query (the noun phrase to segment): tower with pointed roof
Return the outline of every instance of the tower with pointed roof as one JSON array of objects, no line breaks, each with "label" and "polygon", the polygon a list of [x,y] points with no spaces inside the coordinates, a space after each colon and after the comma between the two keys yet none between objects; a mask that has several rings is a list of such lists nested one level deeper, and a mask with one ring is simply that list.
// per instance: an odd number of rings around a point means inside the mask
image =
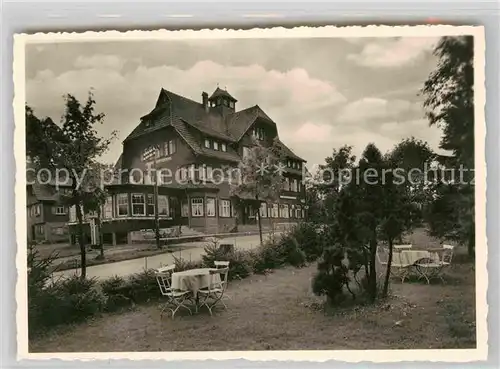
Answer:
[{"label": "tower with pointed roof", "polygon": [[216,89],[208,99],[209,106],[220,113],[221,115],[226,116],[230,114],[235,112],[235,108],[237,100],[230,94],[224,88],[224,90],[218,87]]}]

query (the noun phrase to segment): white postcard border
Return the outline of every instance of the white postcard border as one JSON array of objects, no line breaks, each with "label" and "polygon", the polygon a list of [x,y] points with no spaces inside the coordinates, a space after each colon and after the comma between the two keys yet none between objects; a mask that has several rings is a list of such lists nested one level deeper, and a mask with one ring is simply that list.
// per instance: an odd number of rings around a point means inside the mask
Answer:
[{"label": "white postcard border", "polygon": [[394,26],[298,27],[289,29],[281,27],[245,30],[214,29],[171,31],[133,31],[121,32],[115,31],[72,33],[54,33],[18,34],[14,36],[14,116],[15,120],[14,151],[16,166],[15,204],[16,214],[17,253],[16,258],[17,275],[16,294],[17,309],[16,316],[17,329],[18,359],[46,360],[50,359],[73,360],[100,360],[119,359],[142,360],[214,360],[245,359],[255,361],[318,361],[336,360],[348,362],[379,362],[422,361],[469,362],[487,359],[488,345],[487,316],[488,312],[487,297],[488,278],[487,265],[487,247],[476,248],[476,349],[450,350],[376,350],[350,351],[346,350],[324,351],[273,351],[183,352],[143,352],[63,353],[29,353],[27,331],[27,267],[26,263],[27,249],[26,241],[25,150],[25,44],[30,43],[124,41],[147,39],[183,39],[267,38],[344,37],[429,37],[463,35],[474,35],[475,147],[475,171],[476,175],[475,190],[476,245],[487,245],[486,232],[486,216],[485,105],[485,47],[484,26],[472,26],[424,25],[420,26]]}]

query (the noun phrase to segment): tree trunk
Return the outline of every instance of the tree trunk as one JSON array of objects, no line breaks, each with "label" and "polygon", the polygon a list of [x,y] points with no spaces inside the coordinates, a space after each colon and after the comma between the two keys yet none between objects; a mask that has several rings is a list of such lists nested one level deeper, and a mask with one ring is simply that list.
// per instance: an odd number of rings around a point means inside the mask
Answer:
[{"label": "tree trunk", "polygon": [[386,273],[384,281],[383,294],[383,298],[387,297],[388,293],[388,288],[389,284],[391,267],[392,263],[393,253],[393,240],[389,238],[388,242],[389,246],[389,255],[387,265]]},{"label": "tree trunk", "polygon": [[99,207],[97,210],[97,216],[98,234],[100,250],[100,255],[101,259],[104,259],[104,254],[103,237],[102,226],[101,211]]},{"label": "tree trunk", "polygon": [[[256,213],[256,216],[258,221],[258,225],[259,235],[260,243],[261,247],[263,245],[263,241],[262,226],[260,213],[260,209],[259,207]],[[256,197],[256,200],[258,200],[258,197]]]},{"label": "tree trunk", "polygon": [[468,246],[467,244],[468,255],[470,259],[474,259],[475,257],[475,231],[474,226],[471,231],[469,233]]},{"label": "tree trunk", "polygon": [[376,301],[377,293],[377,282],[376,277],[377,279],[376,268],[376,255],[377,241],[375,237],[370,240],[370,273],[368,277],[369,295],[372,302]]},{"label": "tree trunk", "polygon": [[82,210],[80,204],[76,204],[75,206],[78,223],[78,232],[77,230],[78,235],[81,254],[81,278],[84,279],[86,278],[86,252],[85,243],[83,235],[83,217]]}]

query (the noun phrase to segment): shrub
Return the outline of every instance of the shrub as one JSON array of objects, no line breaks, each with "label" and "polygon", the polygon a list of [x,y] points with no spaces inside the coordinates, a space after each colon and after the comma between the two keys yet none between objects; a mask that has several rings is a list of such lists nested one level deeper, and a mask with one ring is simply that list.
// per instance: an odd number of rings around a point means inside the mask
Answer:
[{"label": "shrub", "polygon": [[202,263],[198,262],[196,262],[173,256],[175,267],[175,271],[178,272],[186,270],[198,268],[202,267]]},{"label": "shrub", "polygon": [[219,246],[218,242],[213,242],[205,247],[205,254],[202,255],[203,265],[207,267],[213,267],[215,261],[229,261],[229,267],[228,278],[232,280],[237,278],[242,279],[247,277],[253,272],[253,262],[251,254],[247,251],[235,250],[237,251],[226,251]]},{"label": "shrub", "polygon": [[279,243],[278,249],[282,254],[283,259],[285,263],[289,264],[296,267],[301,267],[305,266],[306,260],[306,255],[304,251],[300,249],[298,242],[294,236],[293,232],[283,235]]},{"label": "shrub", "polygon": [[292,229],[290,233],[296,240],[301,250],[305,253],[306,259],[309,262],[316,260],[321,256],[323,249],[323,245],[319,236],[316,228],[313,224],[307,223],[300,223]]},{"label": "shrub", "polygon": [[348,268],[342,262],[344,258],[344,248],[336,243],[333,247],[327,248],[324,251],[321,259],[318,263],[318,272],[313,279],[312,288],[314,293],[319,296],[326,295],[330,304],[335,304],[344,298],[344,286],[348,286],[350,280],[348,276]]},{"label": "shrub", "polygon": [[281,267],[285,262],[284,252],[282,249],[283,243],[277,242],[273,239],[270,239],[262,245],[257,248],[254,254],[254,272],[262,274],[269,270]]},{"label": "shrub", "polygon": [[229,262],[229,269],[228,278],[231,280],[238,279],[242,279],[247,277],[252,274],[253,270],[253,261],[251,253],[247,251],[235,251],[228,254]]},{"label": "shrub", "polygon": [[214,261],[229,261],[228,255],[220,247],[218,242],[216,241],[207,244],[204,248],[204,252],[205,252],[202,256],[202,261],[204,266],[210,267],[214,267]]},{"label": "shrub", "polygon": [[140,303],[158,299],[161,295],[154,270],[146,270],[140,273],[137,273],[130,276],[124,285],[120,290],[122,295],[137,304]]},{"label": "shrub", "polygon": [[102,291],[107,298],[105,310],[110,312],[115,311],[123,307],[128,306],[132,304],[130,289],[125,279],[117,276],[116,276],[101,282],[101,287]]}]

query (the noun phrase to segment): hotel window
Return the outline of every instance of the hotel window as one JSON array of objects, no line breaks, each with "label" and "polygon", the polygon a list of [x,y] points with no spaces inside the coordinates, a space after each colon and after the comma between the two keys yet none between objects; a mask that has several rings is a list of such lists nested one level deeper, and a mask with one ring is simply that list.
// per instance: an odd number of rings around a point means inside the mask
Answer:
[{"label": "hotel window", "polygon": [[116,197],[117,210],[116,212],[118,216],[127,216],[128,214],[128,194],[118,194]]},{"label": "hotel window", "polygon": [[251,152],[249,147],[244,146],[243,149],[243,159],[245,159],[249,157],[250,156],[250,152]]},{"label": "hotel window", "polygon": [[41,205],[39,204],[35,204],[34,207],[34,214],[35,216],[39,216],[41,213]]},{"label": "hotel window", "polygon": [[146,210],[145,195],[143,194],[132,194],[132,215],[135,216],[145,216],[146,214]]},{"label": "hotel window", "polygon": [[261,127],[257,128],[256,126],[253,131],[253,135],[256,139],[260,140],[264,140],[264,129]]},{"label": "hotel window", "polygon": [[37,233],[41,235],[45,234],[44,233],[44,229],[43,225],[38,225],[36,228]]},{"label": "hotel window", "polygon": [[158,198],[158,212],[159,216],[169,216],[169,206],[168,197],[164,195],[159,195]]},{"label": "hotel window", "polygon": [[207,198],[206,201],[206,213],[208,217],[215,217],[215,198]]},{"label": "hotel window", "polygon": [[299,205],[298,204],[295,210],[295,217],[297,218],[301,218],[301,206]]},{"label": "hotel window", "polygon": [[226,218],[231,216],[231,205],[230,200],[220,200],[219,203],[219,215],[220,217],[224,217]]},{"label": "hotel window", "polygon": [[66,208],[63,206],[56,206],[54,207],[53,208],[53,213],[56,215],[66,215]]},{"label": "hotel window", "polygon": [[282,206],[282,210],[281,217],[284,218],[288,218],[289,216],[288,204],[283,204]]},{"label": "hotel window", "polygon": [[213,149],[215,150],[219,150],[219,143],[216,141],[214,141],[213,144]]},{"label": "hotel window", "polygon": [[285,176],[283,184],[285,192],[286,191],[290,191],[290,180],[287,176],[286,178]]},{"label": "hotel window", "polygon": [[225,143],[221,143],[221,151],[226,152],[227,150],[227,145]]},{"label": "hotel window", "polygon": [[103,217],[106,218],[112,218],[113,214],[112,202],[112,198],[111,196],[107,196],[103,208]]},{"label": "hotel window", "polygon": [[187,200],[182,200],[181,203],[181,217],[189,217],[189,208]]},{"label": "hotel window", "polygon": [[279,216],[279,209],[278,204],[273,204],[272,213],[272,217],[274,218],[278,218]]},{"label": "hotel window", "polygon": [[211,147],[210,142],[210,140],[209,139],[205,139],[204,144],[205,148],[209,148]]},{"label": "hotel window", "polygon": [[76,213],[76,206],[74,205],[70,207],[69,212],[69,221],[72,222],[76,222],[77,218]]},{"label": "hotel window", "polygon": [[206,178],[206,166],[204,165],[200,165],[202,166],[198,166],[197,172],[198,170],[198,176],[200,180],[205,180]]},{"label": "hotel window", "polygon": [[180,178],[181,180],[185,180],[187,179],[187,175],[188,171],[186,167],[182,167],[181,169],[180,167]]},{"label": "hotel window", "polygon": [[176,150],[176,145],[174,140],[170,140],[164,143],[164,153],[163,151],[164,156],[169,156],[174,154]]},{"label": "hotel window", "polygon": [[146,214],[149,216],[154,216],[155,212],[154,195],[150,194],[148,194],[147,197],[146,210]]},{"label": "hotel window", "polygon": [[212,177],[213,172],[213,168],[210,166],[206,166],[206,179],[210,180],[214,179]]},{"label": "hotel window", "polygon": [[298,181],[297,179],[293,179],[292,182],[292,191],[294,192],[298,192]]},{"label": "hotel window", "polygon": [[260,206],[260,211],[259,213],[261,218],[266,218],[267,216],[267,204],[264,202],[262,202]]},{"label": "hotel window", "polygon": [[294,205],[291,205],[289,211],[289,217],[292,218],[294,217],[294,212],[295,208],[294,210]]},{"label": "hotel window", "polygon": [[201,217],[204,215],[203,202],[203,198],[192,198],[191,201],[191,213],[193,217]]},{"label": "hotel window", "polygon": [[173,155],[176,151],[176,144],[175,140],[170,140],[169,143],[169,155]]}]

